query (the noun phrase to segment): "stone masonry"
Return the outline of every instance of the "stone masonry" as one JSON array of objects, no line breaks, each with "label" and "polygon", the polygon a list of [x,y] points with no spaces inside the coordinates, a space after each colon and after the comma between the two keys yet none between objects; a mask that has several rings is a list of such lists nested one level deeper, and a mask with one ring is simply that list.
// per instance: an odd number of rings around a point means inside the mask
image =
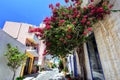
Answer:
[{"label": "stone masonry", "polygon": [[[105,80],[120,80],[120,12],[112,12],[111,14],[106,17],[105,18],[103,21],[99,21],[98,23],[93,26],[95,26],[94,28],[94,32],[96,40],[99,53],[102,66],[105,78]],[[120,1],[118,0],[114,0],[115,1],[114,6],[112,9],[115,9],[120,10]],[[113,1],[113,0],[111,0],[111,4]]]}]

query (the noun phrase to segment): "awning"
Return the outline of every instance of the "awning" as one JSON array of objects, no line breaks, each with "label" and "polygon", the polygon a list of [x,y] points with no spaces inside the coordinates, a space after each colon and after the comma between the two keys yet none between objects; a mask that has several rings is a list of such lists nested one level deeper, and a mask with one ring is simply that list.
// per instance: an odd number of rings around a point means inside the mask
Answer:
[{"label": "awning", "polygon": [[33,43],[35,45],[39,44],[35,41],[35,40],[31,38],[27,38],[26,41],[29,42]]},{"label": "awning", "polygon": [[38,53],[36,51],[32,50],[27,50],[28,53],[35,57],[39,57]]}]

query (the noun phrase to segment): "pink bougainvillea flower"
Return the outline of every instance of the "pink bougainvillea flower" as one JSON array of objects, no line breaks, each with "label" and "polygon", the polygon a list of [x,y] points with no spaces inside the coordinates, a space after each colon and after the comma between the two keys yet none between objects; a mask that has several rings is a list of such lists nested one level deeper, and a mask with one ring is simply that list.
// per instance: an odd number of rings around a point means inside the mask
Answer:
[{"label": "pink bougainvillea flower", "polygon": [[64,41],[64,39],[62,38],[58,39],[61,41]]},{"label": "pink bougainvillea flower", "polygon": [[56,21],[56,18],[52,16],[51,17],[51,21],[54,21],[52,22]]},{"label": "pink bougainvillea flower", "polygon": [[68,43],[64,40],[64,42],[62,43],[66,44]]},{"label": "pink bougainvillea flower", "polygon": [[73,37],[70,35],[65,36],[69,39],[71,39]]},{"label": "pink bougainvillea flower", "polygon": [[114,6],[113,5],[114,4],[109,5],[109,9],[110,9]]},{"label": "pink bougainvillea flower", "polygon": [[94,9],[95,8],[91,3],[89,6],[88,4],[88,9]]},{"label": "pink bougainvillea flower", "polygon": [[75,25],[76,23],[76,22],[75,20],[74,22],[71,23]]},{"label": "pink bougainvillea flower", "polygon": [[76,4],[79,5],[82,3],[79,1],[77,1]]},{"label": "pink bougainvillea flower", "polygon": [[85,15],[84,18],[88,18],[88,15]]},{"label": "pink bougainvillea flower", "polygon": [[69,10],[71,10],[72,9],[72,5],[67,8]]},{"label": "pink bougainvillea flower", "polygon": [[87,31],[86,33],[84,30],[83,35],[87,35]]},{"label": "pink bougainvillea flower", "polygon": [[91,0],[91,2],[94,2],[94,0]]},{"label": "pink bougainvillea flower", "polygon": [[34,29],[31,29],[31,28],[27,31],[30,33],[34,32]]},{"label": "pink bougainvillea flower", "polygon": [[54,9],[54,8],[53,4],[49,4],[49,8]]},{"label": "pink bougainvillea flower", "polygon": [[34,34],[38,37],[42,37],[44,35],[42,34]]},{"label": "pink bougainvillea flower", "polygon": [[87,21],[87,25],[90,25],[91,24],[90,21]]},{"label": "pink bougainvillea flower", "polygon": [[71,29],[68,29],[68,32],[71,32]]},{"label": "pink bougainvillea flower", "polygon": [[80,18],[81,15],[79,14],[78,13],[77,18]]},{"label": "pink bougainvillea flower", "polygon": [[76,14],[75,14],[71,17],[75,18],[76,16]]},{"label": "pink bougainvillea flower", "polygon": [[59,7],[60,5],[60,3],[56,3],[56,7]]},{"label": "pink bougainvillea flower", "polygon": [[95,12],[94,8],[92,11],[91,9],[90,15],[93,15]]},{"label": "pink bougainvillea flower", "polygon": [[64,23],[66,21],[64,20],[60,20],[60,23]]},{"label": "pink bougainvillea flower", "polygon": [[36,33],[37,32],[43,33],[44,30],[41,28],[36,28],[34,29]]},{"label": "pink bougainvillea flower", "polygon": [[83,24],[87,21],[84,17],[82,20],[81,20],[82,25]]},{"label": "pink bougainvillea flower", "polygon": [[105,12],[104,11],[103,7],[99,7],[97,10],[98,14],[99,13]]},{"label": "pink bougainvillea flower", "polygon": [[45,23],[51,20],[52,19],[47,17],[42,21]]},{"label": "pink bougainvillea flower", "polygon": [[62,15],[65,15],[65,12],[62,12]]},{"label": "pink bougainvillea flower", "polygon": [[66,14],[67,19],[68,18],[71,18],[74,17],[68,14]]},{"label": "pink bougainvillea flower", "polygon": [[93,29],[90,27],[86,29],[89,31],[91,31]]},{"label": "pink bougainvillea flower", "polygon": [[43,55],[43,56],[47,54],[47,50],[45,49],[42,55]]},{"label": "pink bougainvillea flower", "polygon": [[83,10],[86,11],[87,9],[88,8],[84,7]]},{"label": "pink bougainvillea flower", "polygon": [[55,7],[52,11],[54,17],[57,16],[57,9]]},{"label": "pink bougainvillea flower", "polygon": [[70,2],[68,1],[70,0],[65,0],[66,3]]},{"label": "pink bougainvillea flower", "polygon": [[64,15],[69,18],[68,16],[69,14]]},{"label": "pink bougainvillea flower", "polygon": [[46,25],[46,29],[48,30],[52,28],[51,27],[50,25]]},{"label": "pink bougainvillea flower", "polygon": [[57,11],[57,8],[55,8],[51,11],[54,13],[58,12]]},{"label": "pink bougainvillea flower", "polygon": [[52,44],[50,42],[46,42],[46,46],[50,47],[49,46]]}]

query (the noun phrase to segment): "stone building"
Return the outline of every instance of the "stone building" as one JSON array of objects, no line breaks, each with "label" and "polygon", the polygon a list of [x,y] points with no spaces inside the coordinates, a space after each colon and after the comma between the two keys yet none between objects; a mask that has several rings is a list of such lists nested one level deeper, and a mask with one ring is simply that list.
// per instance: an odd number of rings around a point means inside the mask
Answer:
[{"label": "stone building", "polygon": [[[96,24],[94,26],[93,34],[89,35],[90,39],[87,43],[84,44],[84,49],[86,62],[87,74],[88,80],[94,80],[98,79],[103,80],[120,80],[120,12],[112,12],[110,15],[106,16],[104,20],[100,21]],[[120,1],[118,0],[110,0],[110,3],[114,3],[112,10],[120,10]],[[99,3],[100,0],[98,0]]]},{"label": "stone building", "polygon": [[[84,44],[85,63],[87,75],[87,80],[120,80],[120,12],[111,12],[111,14],[106,16],[104,19],[105,20],[100,21],[94,25],[93,30],[93,32],[89,34],[89,41],[85,43]],[[79,56],[75,51],[74,54],[70,56],[69,56],[71,60],[68,61],[73,63],[69,64],[70,70],[71,71],[75,74],[74,75],[76,74],[81,76],[82,74],[81,75]],[[113,2],[114,6],[113,5],[112,10],[120,10],[120,0],[109,0],[111,5]],[[87,0],[87,3],[86,2],[86,0],[84,0],[83,3],[84,3],[83,6],[86,4],[94,4],[94,5],[99,3],[102,0],[93,0],[96,1],[91,3],[91,0]],[[76,58],[73,57],[75,54]],[[70,65],[71,65],[73,66],[70,67]],[[77,68],[75,67],[76,65],[77,67]]]}]

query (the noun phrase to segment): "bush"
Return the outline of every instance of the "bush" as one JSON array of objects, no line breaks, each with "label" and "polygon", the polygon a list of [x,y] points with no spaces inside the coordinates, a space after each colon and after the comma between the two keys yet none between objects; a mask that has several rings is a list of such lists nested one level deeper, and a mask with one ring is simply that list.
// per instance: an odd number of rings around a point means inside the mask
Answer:
[{"label": "bush", "polygon": [[55,63],[54,65],[53,63],[52,68],[56,68],[57,67]]},{"label": "bush", "polygon": [[16,80],[23,80],[23,77],[17,77]]}]

